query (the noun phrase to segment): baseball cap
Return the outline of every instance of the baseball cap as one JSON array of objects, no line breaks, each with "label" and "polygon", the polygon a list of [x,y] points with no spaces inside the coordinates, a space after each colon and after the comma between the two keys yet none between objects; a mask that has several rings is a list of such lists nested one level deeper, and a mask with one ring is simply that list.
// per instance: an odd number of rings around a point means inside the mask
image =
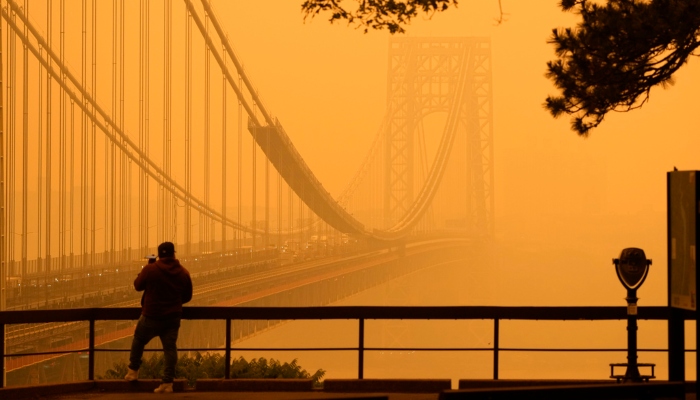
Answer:
[{"label": "baseball cap", "polygon": [[158,256],[161,257],[170,257],[174,256],[175,251],[174,244],[171,242],[162,242],[158,247]]}]

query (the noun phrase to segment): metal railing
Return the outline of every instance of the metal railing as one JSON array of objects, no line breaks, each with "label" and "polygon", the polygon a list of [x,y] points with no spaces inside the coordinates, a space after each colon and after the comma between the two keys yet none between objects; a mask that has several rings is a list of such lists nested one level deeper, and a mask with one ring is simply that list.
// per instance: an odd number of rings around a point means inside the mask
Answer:
[{"label": "metal railing", "polygon": [[[226,320],[225,348],[214,348],[178,349],[184,351],[216,350],[225,352],[225,378],[230,377],[231,354],[233,350],[295,351],[356,351],[358,355],[358,379],[364,379],[364,352],[369,351],[397,350],[402,351],[489,351],[493,353],[493,379],[499,379],[499,353],[505,351],[549,352],[553,351],[576,352],[627,351],[619,348],[559,348],[503,348],[499,346],[500,320],[563,321],[598,321],[627,319],[627,307],[584,306],[580,307],[509,307],[487,306],[439,306],[423,307],[383,306],[332,306],[328,307],[184,307],[183,320]],[[237,320],[358,320],[358,347],[270,348],[259,349],[232,347],[231,322]],[[493,345],[489,347],[455,347],[385,348],[365,346],[365,320],[493,320]],[[138,320],[141,308],[86,308],[81,309],[17,311],[0,311],[0,341],[5,342],[5,325],[13,324],[87,321],[89,325],[88,348],[47,352],[12,354],[5,354],[4,346],[0,346],[0,372],[5,370],[6,358],[10,357],[88,352],[88,379],[94,381],[95,353],[102,351],[130,351],[95,348],[95,321],[108,321]],[[639,307],[638,320],[696,320],[695,312],[662,307]],[[643,351],[669,352],[665,349],[639,349]],[[0,387],[5,387],[4,373],[0,377]],[[684,352],[696,351],[683,348]]]}]

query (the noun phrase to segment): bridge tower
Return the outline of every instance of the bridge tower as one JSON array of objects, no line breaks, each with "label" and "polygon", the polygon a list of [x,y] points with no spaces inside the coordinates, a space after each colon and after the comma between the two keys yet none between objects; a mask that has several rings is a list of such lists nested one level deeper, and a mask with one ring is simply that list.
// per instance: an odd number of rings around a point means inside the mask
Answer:
[{"label": "bridge tower", "polygon": [[[390,41],[387,86],[387,98],[388,122],[384,139],[384,212],[385,226],[390,227],[410,208],[415,196],[417,167],[416,160],[420,159],[419,136],[424,118],[435,113],[446,113],[452,107],[459,107],[456,144],[461,147],[454,148],[451,157],[462,157],[466,162],[459,186],[464,185],[462,192],[465,203],[464,213],[455,224],[468,230],[470,234],[492,236],[494,227],[492,88],[490,62],[490,38],[461,37],[457,38],[395,38]],[[460,73],[465,67],[467,71],[463,96],[456,96]],[[439,135],[443,132],[428,132],[432,135]]]}]

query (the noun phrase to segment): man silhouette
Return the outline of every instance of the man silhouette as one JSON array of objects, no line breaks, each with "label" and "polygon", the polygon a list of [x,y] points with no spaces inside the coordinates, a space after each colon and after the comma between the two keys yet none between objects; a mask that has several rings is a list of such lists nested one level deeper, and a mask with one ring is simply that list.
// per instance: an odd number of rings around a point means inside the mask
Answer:
[{"label": "man silhouette", "polygon": [[155,389],[154,393],[171,393],[175,374],[175,367],[177,360],[177,340],[182,312],[182,305],[190,301],[192,297],[192,284],[189,272],[185,269],[175,257],[174,243],[165,242],[158,245],[158,260],[154,262],[149,259],[149,263],[143,267],[134,282],[134,286],[137,291],[144,291],[141,301],[142,307],[142,313],[135,330],[132,342],[128,372],[124,378],[128,381],[134,381],[138,379],[138,371],[141,365],[144,348],[154,337],[158,336],[162,343],[164,354],[164,370],[161,385]]}]

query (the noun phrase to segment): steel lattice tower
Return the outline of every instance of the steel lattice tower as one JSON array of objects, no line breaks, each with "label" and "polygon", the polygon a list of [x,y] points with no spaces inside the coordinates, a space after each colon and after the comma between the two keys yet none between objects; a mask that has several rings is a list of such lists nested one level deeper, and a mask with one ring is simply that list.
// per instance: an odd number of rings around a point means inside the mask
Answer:
[{"label": "steel lattice tower", "polygon": [[[414,199],[416,186],[417,133],[422,119],[434,112],[447,112],[452,106],[459,107],[458,134],[466,144],[466,148],[454,148],[452,157],[466,157],[468,170],[464,184],[466,188],[466,220],[464,225],[474,234],[492,236],[494,223],[492,90],[490,62],[490,38],[398,38],[390,40],[387,87],[387,106],[389,117],[384,146],[384,206],[385,226],[390,226],[408,211]],[[467,77],[461,102],[453,105],[458,84],[459,75],[463,68],[467,68]]]}]

